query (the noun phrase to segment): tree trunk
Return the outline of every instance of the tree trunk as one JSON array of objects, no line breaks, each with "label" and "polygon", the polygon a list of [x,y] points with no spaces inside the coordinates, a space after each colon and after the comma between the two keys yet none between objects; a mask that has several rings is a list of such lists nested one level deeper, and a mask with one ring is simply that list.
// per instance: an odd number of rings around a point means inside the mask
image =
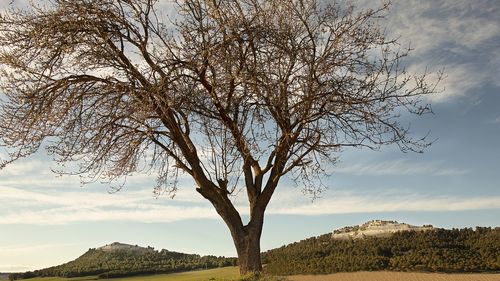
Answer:
[{"label": "tree trunk", "polygon": [[262,224],[250,224],[239,231],[237,231],[232,235],[235,246],[237,250],[238,259],[240,270],[240,274],[243,275],[250,273],[259,274],[262,270],[261,258],[260,253],[260,241],[262,228]]},{"label": "tree trunk", "polygon": [[260,241],[264,220],[264,215],[267,204],[270,200],[262,200],[258,202],[254,199],[250,201],[250,220],[248,224],[244,225],[238,212],[225,193],[217,192],[212,191],[219,191],[208,179],[201,178],[197,184],[200,186],[207,186],[211,188],[198,188],[196,189],[200,194],[211,202],[228,227],[232,236],[237,252],[240,270],[240,274],[244,275],[248,273],[260,274],[262,267],[260,253]]}]

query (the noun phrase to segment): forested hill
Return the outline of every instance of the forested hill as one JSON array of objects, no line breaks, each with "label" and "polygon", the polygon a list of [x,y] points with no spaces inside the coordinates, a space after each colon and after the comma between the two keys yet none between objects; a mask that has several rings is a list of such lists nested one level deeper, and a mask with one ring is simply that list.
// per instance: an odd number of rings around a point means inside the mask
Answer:
[{"label": "forested hill", "polygon": [[97,275],[101,278],[109,278],[145,274],[166,273],[227,266],[236,265],[236,258],[231,258],[211,256],[204,256],[174,252],[166,250],[157,251],[150,247],[147,248],[119,243],[115,243],[95,249],[90,249],[76,260],[57,266],[30,272],[12,274],[8,277],[12,280],[35,277],[46,277],[50,276],[67,277],[72,277]]},{"label": "forested hill", "polygon": [[265,252],[263,257],[268,273],[281,275],[304,274],[326,274],[335,272],[389,270],[400,271],[464,272],[500,271],[500,228],[478,228],[474,230],[470,228],[449,230],[437,229],[430,231],[411,231],[399,232],[387,237],[367,237],[363,239],[332,239],[332,233],[307,239]]}]

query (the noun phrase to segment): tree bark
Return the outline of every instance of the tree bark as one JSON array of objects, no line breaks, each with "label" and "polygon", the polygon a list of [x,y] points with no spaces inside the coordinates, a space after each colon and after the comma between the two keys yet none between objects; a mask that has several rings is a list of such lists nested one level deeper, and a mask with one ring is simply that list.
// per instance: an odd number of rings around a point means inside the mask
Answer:
[{"label": "tree bark", "polygon": [[257,206],[252,204],[251,211],[251,217],[250,221],[247,225],[243,225],[241,218],[239,214],[232,204],[230,200],[223,196],[217,196],[217,192],[210,192],[211,188],[197,188],[197,191],[210,201],[224,221],[228,227],[232,236],[235,247],[237,251],[238,259],[240,270],[240,274],[243,275],[250,273],[258,274],[262,271],[262,267],[260,253],[260,241],[263,225],[264,212],[265,207],[258,208]]},{"label": "tree bark", "polygon": [[239,230],[232,231],[232,235],[235,246],[237,251],[240,274],[244,275],[249,273],[258,274],[262,271],[262,266],[260,252],[260,241],[262,229],[262,223],[251,223]]}]

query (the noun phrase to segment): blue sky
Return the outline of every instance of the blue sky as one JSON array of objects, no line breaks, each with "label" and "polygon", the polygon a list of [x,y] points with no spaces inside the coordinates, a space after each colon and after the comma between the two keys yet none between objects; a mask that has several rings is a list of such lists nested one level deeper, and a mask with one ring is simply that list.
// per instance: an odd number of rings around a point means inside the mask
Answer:
[{"label": "blue sky", "polygon": [[[268,209],[262,240],[264,250],[315,235],[326,233],[343,226],[362,223],[371,219],[390,219],[417,225],[428,224],[448,228],[457,227],[500,226],[500,65],[500,6],[497,1],[461,1],[457,0],[423,1],[402,1],[394,1],[385,24],[390,36],[401,36],[401,42],[408,43],[415,49],[408,63],[409,70],[419,72],[427,67],[432,71],[444,69],[447,77],[441,85],[444,89],[443,93],[431,98],[435,114],[416,119],[408,117],[414,136],[422,136],[429,132],[436,141],[424,154],[401,153],[394,147],[386,147],[380,151],[358,150],[344,150],[337,166],[327,168],[333,175],[325,181],[329,189],[313,202],[288,180],[283,181]],[[0,271],[22,271],[60,264],[75,258],[88,249],[117,241],[191,253],[222,255],[236,255],[228,230],[208,203],[195,192],[193,182],[188,178],[181,179],[179,192],[174,199],[153,196],[154,179],[149,174],[130,177],[122,191],[110,194],[108,185],[96,184],[81,186],[78,177],[56,177],[49,169],[54,166],[43,150],[0,171]],[[235,198],[236,203],[245,214],[243,198]],[[6,7],[11,0],[0,0],[1,6]]]}]

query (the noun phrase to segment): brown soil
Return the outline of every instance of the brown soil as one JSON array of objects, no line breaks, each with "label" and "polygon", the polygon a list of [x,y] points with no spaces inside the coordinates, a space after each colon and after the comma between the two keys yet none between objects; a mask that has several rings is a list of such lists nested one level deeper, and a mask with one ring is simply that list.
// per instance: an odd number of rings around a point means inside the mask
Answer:
[{"label": "brown soil", "polygon": [[293,281],[500,281],[500,274],[454,274],[432,273],[418,273],[396,272],[355,272],[353,273],[339,273],[327,275],[299,275],[286,277],[288,280]]}]

